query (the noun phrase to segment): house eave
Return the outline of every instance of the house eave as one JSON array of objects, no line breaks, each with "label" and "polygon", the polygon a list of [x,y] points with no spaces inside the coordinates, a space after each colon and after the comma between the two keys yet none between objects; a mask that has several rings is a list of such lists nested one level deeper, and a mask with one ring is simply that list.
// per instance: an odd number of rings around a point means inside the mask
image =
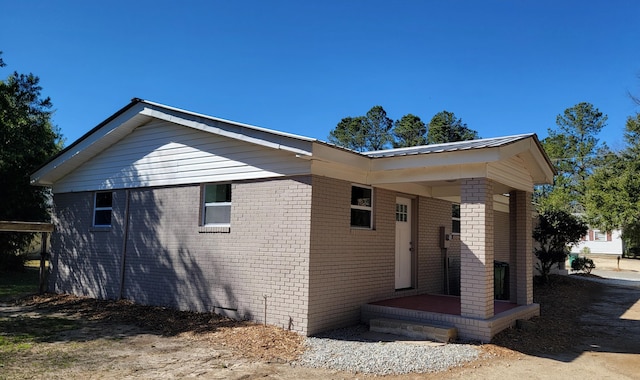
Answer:
[{"label": "house eave", "polygon": [[398,182],[405,172],[408,180],[412,180],[416,170],[422,172],[421,176],[425,176],[429,173],[437,173],[434,180],[445,181],[478,176],[488,177],[488,167],[495,163],[517,157],[522,160],[530,175],[533,185],[552,183],[555,171],[538,140],[535,134],[525,135],[519,140],[500,146],[475,148],[466,150],[444,150],[420,154],[404,155],[391,155],[371,158],[371,170],[373,178],[381,178],[388,176],[383,173],[395,173],[392,175]]},{"label": "house eave", "polygon": [[57,181],[128,134],[136,127],[144,124],[151,119],[147,116],[139,114],[143,107],[138,99],[134,99],[131,103],[120,110],[92,129],[60,152],[31,175],[31,184],[38,186],[51,186]]},{"label": "house eave", "polygon": [[140,99],[134,98],[130,103],[99,124],[59,153],[35,171],[30,178],[32,185],[41,186],[51,186],[56,182],[130,133],[136,128],[154,119],[163,120],[210,133],[263,146],[269,148],[287,151],[299,156],[310,156],[312,152],[312,146],[316,139],[276,131],[203,115],[170,107]]},{"label": "house eave", "polygon": [[[496,180],[506,186],[530,191],[533,185],[552,183],[555,171],[535,134],[518,135],[471,141],[362,153],[353,151],[311,138],[272,130],[204,115],[140,99],[134,98],[130,103],[118,111],[70,145],[31,175],[31,184],[42,186],[52,186],[79,167],[127,136],[138,127],[155,120],[159,120],[240,141],[290,153],[294,159],[305,159],[311,162],[309,173],[321,175],[371,185],[396,187],[402,184],[412,184],[422,193],[430,193],[433,186],[443,186],[461,178],[485,177]],[[517,175],[518,179],[509,179],[509,173]]]}]

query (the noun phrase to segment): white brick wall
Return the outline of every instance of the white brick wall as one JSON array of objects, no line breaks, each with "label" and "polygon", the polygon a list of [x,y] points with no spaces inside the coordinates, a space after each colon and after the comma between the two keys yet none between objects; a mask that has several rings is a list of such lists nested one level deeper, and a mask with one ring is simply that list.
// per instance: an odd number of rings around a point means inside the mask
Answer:
[{"label": "white brick wall", "polygon": [[[198,225],[200,220],[200,185],[130,190],[130,224],[127,245],[124,297],[142,303],[219,313],[264,322],[265,295],[267,304],[267,323],[310,334],[359,322],[361,304],[402,295],[444,292],[443,258],[439,243],[439,226],[451,226],[451,203],[437,199],[416,197],[414,203],[418,212],[415,289],[396,291],[394,278],[395,244],[395,192],[374,188],[374,230],[354,229],[350,228],[350,205],[351,183],[318,176],[271,180],[232,183],[232,208],[230,233],[203,233]],[[106,298],[118,298],[124,225],[125,190],[114,192],[114,225],[109,231],[95,232],[90,227],[94,193],[68,193],[55,195],[58,229],[54,235],[51,284],[53,290]],[[493,232],[490,217],[476,203],[492,191],[481,181],[469,187],[468,204],[462,217],[473,222],[473,227],[467,229],[468,241],[486,251],[489,246],[479,228]],[[477,257],[473,256],[464,264],[471,270],[462,280],[478,308],[486,301],[493,306],[493,265],[474,266]],[[460,258],[460,239],[455,236],[448,251],[449,257]],[[481,260],[494,260],[485,254]]]},{"label": "white brick wall", "polygon": [[[395,201],[397,193],[382,189],[374,188],[374,230],[351,229],[350,224],[350,205],[351,183],[324,177],[313,176],[313,196],[310,275],[309,332],[314,333],[329,329],[358,323],[360,319],[360,308],[364,303],[400,296],[428,292],[439,293],[443,292],[443,274],[442,253],[439,246],[439,225],[451,225],[451,203],[430,198],[414,198],[418,213],[416,275],[416,289],[395,291]],[[457,247],[453,245],[451,249],[455,257]]]},{"label": "white brick wall", "polygon": [[[445,294],[444,271],[444,253],[440,246],[440,226],[451,228],[452,218],[452,203],[432,198],[427,198],[421,197],[419,200],[419,215],[420,219],[418,223],[419,233],[418,239],[419,243],[418,248],[418,288],[421,293]],[[447,250],[447,256],[455,260],[459,259],[459,244],[453,243]]]},{"label": "white brick wall", "polygon": [[531,216],[532,210],[531,200],[532,196],[532,192],[516,191],[510,192],[510,218],[512,238],[511,239],[511,258],[514,275],[512,275],[512,280],[515,276],[512,286],[511,300],[516,302],[521,305],[527,305],[533,303],[533,242],[531,237],[533,224]]},{"label": "white brick wall", "polygon": [[463,316],[468,316],[484,318],[489,318],[493,316],[493,303],[494,295],[493,282],[494,240],[493,195],[493,184],[489,179],[462,179],[461,190],[461,311]]}]

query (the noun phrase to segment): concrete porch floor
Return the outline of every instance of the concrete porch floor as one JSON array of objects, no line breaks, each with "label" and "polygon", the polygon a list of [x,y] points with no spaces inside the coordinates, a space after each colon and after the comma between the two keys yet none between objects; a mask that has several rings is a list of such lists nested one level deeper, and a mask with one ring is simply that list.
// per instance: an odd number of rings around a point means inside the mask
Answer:
[{"label": "concrete porch floor", "polygon": [[418,295],[401,297],[369,303],[361,307],[361,321],[369,325],[369,320],[376,318],[383,318],[426,323],[443,326],[452,326],[458,328],[458,336],[463,339],[487,342],[498,332],[515,325],[517,319],[528,319],[539,315],[539,304],[519,305],[506,301],[494,300],[494,316],[488,319],[481,319],[461,316],[460,297],[443,295],[424,294]]}]

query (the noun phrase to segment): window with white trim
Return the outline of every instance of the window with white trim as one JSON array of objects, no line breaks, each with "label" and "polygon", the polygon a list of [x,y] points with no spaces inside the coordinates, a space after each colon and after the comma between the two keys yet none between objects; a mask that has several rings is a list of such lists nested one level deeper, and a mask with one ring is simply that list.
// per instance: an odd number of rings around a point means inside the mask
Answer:
[{"label": "window with white trim", "polygon": [[111,225],[113,206],[113,192],[96,192],[94,196],[94,202],[93,225],[95,227],[110,227]]},{"label": "window with white trim", "polygon": [[373,206],[372,201],[373,189],[369,187],[354,185],[352,185],[351,190],[351,227],[372,229],[372,222]]},{"label": "window with white trim", "polygon": [[593,241],[607,241],[607,236],[606,232],[605,232],[598,230],[593,230]]},{"label": "window with white trim", "polygon": [[451,232],[454,234],[460,234],[461,230],[460,206],[459,204],[452,204],[452,225]]},{"label": "window with white trim", "polygon": [[396,204],[396,221],[399,222],[408,222],[408,214],[409,216],[408,209],[408,205],[404,204],[398,204],[400,203]]},{"label": "window with white trim", "polygon": [[231,207],[231,184],[208,184],[204,186],[203,207],[203,216],[202,225],[204,226],[219,227],[230,227]]}]

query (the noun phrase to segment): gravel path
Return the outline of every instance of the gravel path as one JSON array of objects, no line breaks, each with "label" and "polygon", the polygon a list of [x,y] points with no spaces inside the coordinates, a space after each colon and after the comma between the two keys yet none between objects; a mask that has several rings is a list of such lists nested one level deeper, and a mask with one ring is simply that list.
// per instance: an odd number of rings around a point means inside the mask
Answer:
[{"label": "gravel path", "polygon": [[477,359],[479,355],[479,348],[475,346],[466,344],[431,344],[422,342],[400,341],[387,341],[375,340],[367,334],[366,325],[336,330],[318,337],[307,338],[305,343],[308,348],[301,358],[293,364],[296,365],[316,368],[320,367],[328,369],[379,375],[434,372],[441,371]]}]

